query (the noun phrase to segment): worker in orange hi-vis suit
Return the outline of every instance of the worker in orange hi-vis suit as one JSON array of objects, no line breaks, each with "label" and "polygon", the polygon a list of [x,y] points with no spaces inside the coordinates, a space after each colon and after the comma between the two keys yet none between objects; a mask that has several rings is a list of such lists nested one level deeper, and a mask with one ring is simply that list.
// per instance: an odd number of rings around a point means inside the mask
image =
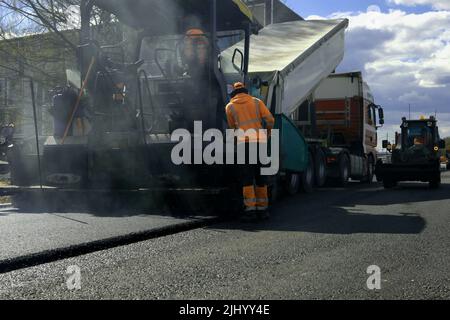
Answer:
[{"label": "worker in orange hi-vis suit", "polygon": [[[248,155],[250,149],[249,145],[252,143],[257,143],[259,148],[267,148],[268,136],[273,128],[275,122],[274,118],[264,103],[264,102],[251,96],[248,91],[242,83],[239,82],[234,84],[231,96],[231,101],[226,107],[226,114],[229,127],[233,129],[241,129],[245,131],[253,128],[257,133],[253,135],[246,134],[245,137],[239,137],[238,143],[246,143],[246,155]],[[264,178],[261,174],[261,164],[251,165],[247,159],[245,169],[242,175],[243,193],[245,212],[244,219],[248,220],[258,216],[262,218],[269,218],[268,210],[269,204],[268,187]],[[267,134],[263,131],[260,129],[267,129]]]},{"label": "worker in orange hi-vis suit", "polygon": [[187,65],[189,75],[195,77],[203,74],[205,70],[208,61],[209,47],[209,40],[207,36],[202,29],[198,28],[192,28],[186,31],[184,41],[183,56],[185,61]]}]

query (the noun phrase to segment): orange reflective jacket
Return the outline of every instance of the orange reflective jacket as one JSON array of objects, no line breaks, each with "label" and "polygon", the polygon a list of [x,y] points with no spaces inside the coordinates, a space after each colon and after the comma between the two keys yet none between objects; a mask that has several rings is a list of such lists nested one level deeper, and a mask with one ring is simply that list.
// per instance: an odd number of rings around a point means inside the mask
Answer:
[{"label": "orange reflective jacket", "polygon": [[226,107],[227,120],[230,128],[235,129],[241,129],[245,131],[251,129],[255,129],[257,133],[256,135],[250,135],[246,137],[239,138],[239,142],[267,142],[267,137],[268,136],[257,130],[266,129],[270,132],[274,126],[274,118],[264,103],[264,102],[245,93],[237,94]]}]

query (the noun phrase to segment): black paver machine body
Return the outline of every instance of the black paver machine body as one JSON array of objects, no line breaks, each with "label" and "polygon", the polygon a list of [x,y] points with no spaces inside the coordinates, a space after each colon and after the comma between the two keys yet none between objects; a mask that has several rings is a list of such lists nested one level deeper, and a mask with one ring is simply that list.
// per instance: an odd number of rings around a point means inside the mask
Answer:
[{"label": "black paver machine body", "polygon": [[[247,81],[250,34],[258,29],[247,7],[239,0],[83,0],[81,6],[82,31],[78,55],[80,64],[81,84],[85,84],[83,98],[77,103],[79,91],[67,90],[55,97],[55,108],[66,108],[66,112],[55,112],[55,136],[48,137],[41,151],[41,163],[22,155],[21,150],[16,150],[13,163],[13,184],[19,187],[28,187],[39,184],[59,190],[93,191],[98,190],[186,189],[211,191],[231,184],[234,171],[231,166],[195,164],[194,152],[199,152],[205,143],[201,137],[196,136],[194,121],[201,121],[201,130],[217,129],[223,132],[226,128],[225,106],[229,99],[229,87],[235,80]],[[124,55],[125,50],[119,46],[100,46],[90,35],[95,33],[89,23],[96,7],[111,13],[120,21],[132,29],[136,39],[131,58],[118,60],[108,53],[115,50]],[[186,31],[190,28],[202,29],[202,55],[207,59],[200,71],[195,70],[195,65],[187,66],[183,52],[186,39]],[[180,142],[171,140],[172,133],[179,128],[188,133],[192,142],[192,165],[180,165],[172,161],[173,148]],[[232,61],[224,61],[220,54],[220,46],[238,35],[238,41],[244,38],[246,43],[244,52],[236,50]],[[232,74],[224,74],[221,67],[225,63],[234,65],[236,72]],[[77,124],[82,127],[81,133],[77,131]],[[195,48],[194,56],[200,52]],[[82,125],[87,118],[88,125]]]}]

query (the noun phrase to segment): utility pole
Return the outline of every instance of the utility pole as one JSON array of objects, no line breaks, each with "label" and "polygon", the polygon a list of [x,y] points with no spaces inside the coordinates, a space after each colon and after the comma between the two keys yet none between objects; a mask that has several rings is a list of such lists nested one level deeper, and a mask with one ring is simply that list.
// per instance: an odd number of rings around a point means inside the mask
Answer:
[{"label": "utility pole", "polygon": [[271,24],[275,23],[274,22],[274,0],[271,0]]},{"label": "utility pole", "polygon": [[409,104],[409,120],[411,120],[411,104]]}]

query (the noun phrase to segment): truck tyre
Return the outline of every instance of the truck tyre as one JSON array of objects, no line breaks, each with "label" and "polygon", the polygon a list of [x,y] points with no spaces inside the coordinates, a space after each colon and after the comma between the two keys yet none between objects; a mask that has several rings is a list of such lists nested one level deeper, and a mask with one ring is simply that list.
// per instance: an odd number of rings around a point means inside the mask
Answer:
[{"label": "truck tyre", "polygon": [[390,179],[384,179],[383,181],[383,185],[385,189],[391,189],[397,186],[398,184],[398,182],[394,180]]},{"label": "truck tyre", "polygon": [[286,192],[290,195],[294,195],[298,193],[300,188],[301,175],[297,173],[288,173],[286,176],[285,186]]},{"label": "truck tyre", "polygon": [[309,156],[309,162],[308,166],[305,171],[301,174],[301,184],[300,188],[303,193],[310,193],[314,191],[315,176],[314,171],[314,164],[313,159],[311,153]]},{"label": "truck tyre", "polygon": [[377,162],[375,170],[376,181],[379,182],[383,182],[383,181],[382,177],[378,174],[377,174],[379,169],[378,168],[384,163],[379,159]]},{"label": "truck tyre", "polygon": [[374,162],[372,157],[370,156],[369,155],[367,162],[368,160],[367,170],[366,175],[361,182],[370,184],[373,182],[374,174]]},{"label": "truck tyre", "polygon": [[269,185],[269,204],[272,205],[277,202],[281,197],[282,193],[280,189],[280,183],[278,179],[275,179],[272,184]]},{"label": "truck tyre", "polygon": [[349,158],[345,155],[341,155],[339,161],[339,175],[336,181],[339,187],[343,187],[347,186],[350,178],[350,162]]},{"label": "truck tyre", "polygon": [[326,166],[326,160],[324,152],[320,149],[318,149],[315,155],[315,183],[318,188],[322,187],[325,185],[327,177]]}]

